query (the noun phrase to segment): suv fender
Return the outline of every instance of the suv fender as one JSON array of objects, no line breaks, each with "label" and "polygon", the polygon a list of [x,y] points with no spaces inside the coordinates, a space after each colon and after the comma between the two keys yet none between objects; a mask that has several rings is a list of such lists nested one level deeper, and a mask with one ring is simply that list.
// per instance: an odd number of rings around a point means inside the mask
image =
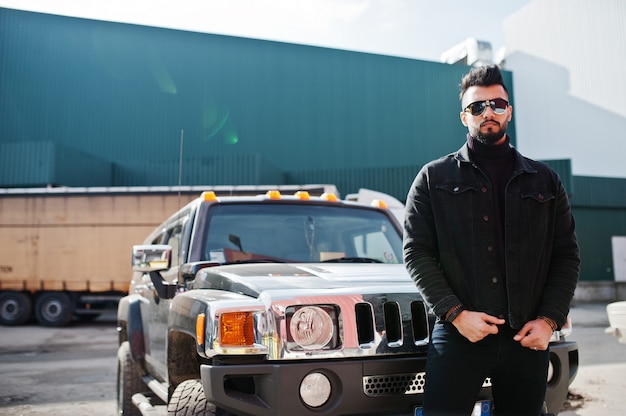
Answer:
[{"label": "suv fender", "polygon": [[124,341],[129,341],[131,356],[135,362],[141,362],[145,356],[145,344],[143,323],[141,309],[141,297],[138,295],[131,295],[120,300],[118,307],[118,327],[120,344]]},{"label": "suv fender", "polygon": [[[201,313],[210,314],[213,307],[222,301],[235,302],[239,301],[247,305],[251,303],[257,305],[258,301],[248,296],[222,290],[204,289],[178,293],[172,301],[168,318],[170,331],[176,331],[185,333],[196,338],[196,321],[197,315]],[[203,354],[203,346],[198,346],[198,352]],[[212,318],[207,315],[207,319]]]}]

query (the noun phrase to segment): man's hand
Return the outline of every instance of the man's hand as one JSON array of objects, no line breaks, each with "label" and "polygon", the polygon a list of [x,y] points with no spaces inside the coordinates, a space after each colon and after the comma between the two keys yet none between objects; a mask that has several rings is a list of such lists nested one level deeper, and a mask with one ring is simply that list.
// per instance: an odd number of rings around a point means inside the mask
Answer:
[{"label": "man's hand", "polygon": [[477,312],[464,310],[454,319],[452,323],[463,336],[473,343],[480,341],[488,335],[498,333],[498,329],[497,325],[501,325],[505,323],[505,320],[482,312]]},{"label": "man's hand", "polygon": [[548,348],[549,342],[552,336],[552,329],[548,323],[540,318],[527,322],[519,332],[514,337],[514,341],[519,341],[522,346],[535,350],[545,350]]}]

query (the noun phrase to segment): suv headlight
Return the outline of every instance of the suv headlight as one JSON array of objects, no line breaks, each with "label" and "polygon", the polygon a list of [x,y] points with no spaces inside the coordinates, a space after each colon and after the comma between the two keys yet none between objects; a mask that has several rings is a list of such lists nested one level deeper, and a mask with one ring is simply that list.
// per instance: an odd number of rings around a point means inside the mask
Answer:
[{"label": "suv headlight", "polygon": [[332,305],[311,305],[307,306],[292,306],[287,308],[286,312],[288,327],[288,346],[290,350],[309,350],[332,349],[338,347],[338,336],[337,332],[338,322],[338,314],[336,306]]}]

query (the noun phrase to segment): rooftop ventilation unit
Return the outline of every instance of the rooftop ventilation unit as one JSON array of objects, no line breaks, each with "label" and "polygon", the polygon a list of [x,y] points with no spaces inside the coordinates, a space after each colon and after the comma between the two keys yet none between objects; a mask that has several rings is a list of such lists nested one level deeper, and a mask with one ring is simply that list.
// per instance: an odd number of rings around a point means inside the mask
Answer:
[{"label": "rooftop ventilation unit", "polygon": [[472,66],[481,66],[491,64],[493,63],[491,43],[478,40],[474,38],[467,38],[467,39],[453,47],[442,53],[440,59],[442,63],[453,64],[460,64]]}]

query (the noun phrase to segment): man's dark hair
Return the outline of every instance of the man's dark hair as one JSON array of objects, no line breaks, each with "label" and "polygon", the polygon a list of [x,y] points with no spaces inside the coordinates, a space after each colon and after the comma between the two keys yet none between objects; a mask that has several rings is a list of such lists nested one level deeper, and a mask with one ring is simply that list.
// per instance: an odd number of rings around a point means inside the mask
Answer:
[{"label": "man's dark hair", "polygon": [[467,89],[473,86],[484,86],[501,85],[508,94],[508,91],[504,83],[499,67],[496,65],[487,65],[489,66],[473,67],[462,79],[460,87],[461,87],[460,98],[461,100]]}]

